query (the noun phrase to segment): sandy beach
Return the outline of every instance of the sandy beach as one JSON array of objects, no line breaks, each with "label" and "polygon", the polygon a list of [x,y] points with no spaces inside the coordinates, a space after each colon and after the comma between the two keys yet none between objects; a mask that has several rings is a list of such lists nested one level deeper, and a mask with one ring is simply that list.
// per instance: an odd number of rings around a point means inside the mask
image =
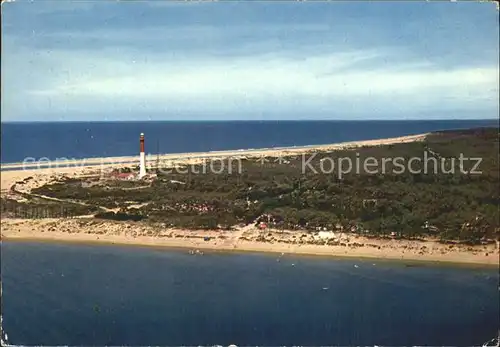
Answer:
[{"label": "sandy beach", "polygon": [[41,220],[13,219],[2,220],[2,241],[56,241],[78,243],[92,243],[174,248],[184,248],[186,252],[207,251],[239,252],[240,251],[310,255],[340,257],[380,259],[393,260],[455,263],[498,266],[499,262],[499,250],[497,245],[470,246],[453,244],[443,244],[432,241],[422,241],[387,239],[374,239],[346,234],[338,234],[340,241],[338,245],[325,244],[325,241],[315,240],[310,234],[295,232],[265,230],[266,241],[255,241],[259,236],[264,236],[256,227],[248,227],[234,231],[193,231],[165,228],[160,225],[153,226],[138,222],[118,222],[97,220],[89,218],[77,218],[73,219],[45,219]]},{"label": "sandy beach", "polygon": [[[494,265],[499,265],[499,251],[498,244],[492,244],[472,247],[463,245],[443,244],[432,240],[418,241],[387,239],[372,239],[352,234],[339,233],[334,243],[316,239],[309,233],[267,230],[264,232],[250,225],[231,231],[192,231],[173,229],[160,225],[151,225],[141,222],[119,222],[98,220],[89,216],[72,219],[21,219],[1,218],[1,236],[4,241],[29,240],[75,242],[91,242],[162,247],[180,247],[190,251],[199,250],[226,251],[245,251],[300,254],[362,258],[371,258],[413,261],[423,261]],[[11,195],[10,189],[15,183],[29,177],[33,178],[23,185],[23,191],[28,192],[34,188],[63,177],[79,177],[96,174],[99,170],[115,168],[117,163],[133,164],[137,160],[136,156],[68,161],[65,167],[51,163],[52,167],[38,169],[33,167],[22,169],[22,164],[10,164],[2,165],[1,183],[2,197]],[[192,164],[207,158],[248,157],[275,156],[294,155],[311,152],[327,151],[419,141],[425,140],[426,134],[394,138],[351,142],[327,145],[273,149],[177,154],[162,155],[161,160],[173,161],[177,164]],[[92,165],[104,163],[97,167]]]},{"label": "sandy beach", "polygon": [[[182,160],[205,159],[236,157],[247,157],[251,158],[255,157],[268,156],[274,157],[307,153],[312,151],[317,152],[321,152],[356,148],[368,146],[377,146],[412,142],[424,140],[428,133],[412,135],[391,138],[346,142],[330,144],[286,147],[231,150],[203,152],[161,154],[149,154],[149,161],[155,162],[158,159],[163,162]],[[121,157],[87,158],[83,159],[61,158],[55,158],[49,162],[41,160],[37,161],[27,160],[25,162],[11,163],[3,163],[0,169],[5,171],[10,170],[29,169],[41,169],[45,166],[49,165],[53,168],[57,168],[61,169],[70,166],[75,169],[79,169],[98,165],[111,166],[119,164],[137,164],[138,156],[123,156]]]}]

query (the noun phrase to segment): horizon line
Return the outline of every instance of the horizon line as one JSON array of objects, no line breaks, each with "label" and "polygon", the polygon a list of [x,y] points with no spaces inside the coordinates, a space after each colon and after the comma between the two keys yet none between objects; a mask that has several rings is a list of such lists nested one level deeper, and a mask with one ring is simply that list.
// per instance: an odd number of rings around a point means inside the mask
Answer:
[{"label": "horizon line", "polygon": [[429,119],[415,118],[391,119],[368,118],[366,119],[258,119],[254,120],[250,119],[229,119],[225,120],[219,119],[211,119],[199,120],[195,119],[177,120],[49,120],[25,120],[13,121],[9,120],[0,122],[0,124],[11,124],[34,123],[151,123],[168,122],[175,123],[216,122],[220,123],[225,122],[256,122],[260,123],[269,122],[364,122],[368,121],[387,122],[416,121],[424,121],[428,122],[441,121],[500,121],[498,118],[433,118]]}]

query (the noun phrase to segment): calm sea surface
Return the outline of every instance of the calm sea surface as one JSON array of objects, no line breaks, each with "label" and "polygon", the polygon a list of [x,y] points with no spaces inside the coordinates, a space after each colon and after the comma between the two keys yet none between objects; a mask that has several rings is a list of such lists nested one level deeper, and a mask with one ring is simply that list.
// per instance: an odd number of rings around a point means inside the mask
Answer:
[{"label": "calm sea surface", "polygon": [[2,303],[3,324],[11,343],[47,345],[228,345],[232,343],[239,345],[436,345],[477,346],[495,336],[499,327],[498,271],[493,269],[456,268],[432,265],[409,267],[397,262],[364,261],[284,256],[279,263],[276,255],[238,254],[208,254],[196,256],[180,251],[125,247],[3,242],[1,247],[3,292]]},{"label": "calm sea surface", "polygon": [[45,156],[51,160],[62,157],[78,159],[82,158],[136,155],[138,151],[138,136],[143,131],[146,136],[146,153],[176,153],[234,149],[241,149],[326,144],[347,141],[374,139],[416,134],[438,130],[476,127],[483,126],[498,126],[498,120],[437,120],[429,121],[270,121],[212,122],[100,122],[86,123],[82,122],[38,123],[3,123],[1,131],[1,163],[21,162],[28,157],[39,159]]}]

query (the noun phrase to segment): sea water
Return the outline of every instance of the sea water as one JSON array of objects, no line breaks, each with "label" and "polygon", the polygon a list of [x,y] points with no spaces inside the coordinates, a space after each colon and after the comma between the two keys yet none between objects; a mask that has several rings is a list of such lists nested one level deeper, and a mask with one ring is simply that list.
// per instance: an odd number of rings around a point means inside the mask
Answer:
[{"label": "sea water", "polygon": [[440,130],[490,126],[498,126],[498,120],[405,120],[401,121],[256,121],[154,122],[110,122],[2,123],[1,132],[1,163],[21,162],[26,159],[35,160],[54,160],[58,158],[79,159],[83,158],[125,156],[136,155],[139,150],[138,138],[141,132],[146,134],[146,154],[168,153],[203,152],[207,151],[313,145],[394,137],[417,134]]},{"label": "sea water", "polygon": [[426,264],[408,266],[401,262],[293,256],[286,254],[278,260],[279,255],[242,253],[206,253],[202,255],[189,255],[189,251],[118,246],[57,244],[21,242],[2,242],[2,304],[3,326],[12,344],[41,345],[228,345],[232,343],[239,345],[437,345],[469,346],[479,345],[497,335],[499,325],[498,269]]}]

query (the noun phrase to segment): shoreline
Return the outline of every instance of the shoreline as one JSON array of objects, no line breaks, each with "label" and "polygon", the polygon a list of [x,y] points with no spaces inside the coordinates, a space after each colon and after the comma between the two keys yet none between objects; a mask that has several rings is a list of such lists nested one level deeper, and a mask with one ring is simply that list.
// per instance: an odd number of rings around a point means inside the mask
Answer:
[{"label": "shoreline", "polygon": [[456,259],[444,259],[440,257],[430,258],[426,256],[420,257],[381,257],[365,255],[331,254],[321,252],[307,251],[301,252],[277,249],[266,249],[264,243],[258,248],[247,247],[225,248],[216,248],[208,246],[199,246],[195,249],[189,245],[144,243],[138,242],[127,242],[109,239],[63,239],[48,237],[32,236],[34,237],[12,237],[2,236],[0,243],[39,243],[65,245],[99,246],[122,247],[129,247],[160,250],[165,251],[201,251],[205,253],[220,254],[231,254],[246,253],[272,256],[277,254],[279,260],[281,253],[283,256],[323,258],[332,260],[339,259],[344,260],[375,261],[380,262],[401,263],[406,265],[423,266],[428,265],[443,266],[477,268],[499,268],[499,263],[492,263],[477,261],[460,261]]},{"label": "shoreline", "polygon": [[[396,137],[361,140],[349,141],[336,143],[278,147],[221,150],[198,152],[162,153],[149,153],[145,156],[151,161],[156,161],[158,157],[162,161],[175,160],[204,159],[215,157],[222,157],[226,158],[234,156],[259,156],[263,155],[276,156],[287,154],[292,155],[306,153],[310,151],[324,151],[354,148],[365,146],[372,146],[385,145],[418,141],[425,139],[430,133],[422,133],[420,134],[408,135]],[[2,172],[15,171],[24,169],[35,170],[40,170],[49,169],[53,166],[62,169],[71,167],[78,168],[92,167],[98,165],[108,166],[113,165],[118,165],[133,164],[138,161],[138,156],[120,156],[112,157],[96,157],[76,159],[77,158],[65,158],[68,160],[56,160],[50,161],[50,164],[32,164],[20,162],[4,163],[0,163],[0,169]],[[50,166],[48,167],[39,167],[41,166]]]},{"label": "shoreline", "polygon": [[[195,231],[176,229],[165,229],[163,233],[152,236],[152,231],[159,231],[153,227],[139,223],[113,222],[89,219],[71,220],[60,219],[40,220],[11,219],[2,221],[1,242],[36,242],[51,243],[140,247],[191,252],[197,251],[223,253],[254,253],[276,255],[280,258],[282,254],[296,256],[315,256],[342,259],[402,262],[416,264],[430,264],[499,268],[499,249],[494,245],[473,246],[455,245],[450,250],[450,246],[433,241],[423,241],[383,239],[368,239],[361,236],[349,235],[350,243],[343,246],[320,244],[286,243],[282,240],[277,242],[266,242],[243,239],[241,231],[226,232],[218,231]],[[203,241],[208,232],[210,241]],[[74,227],[82,223],[87,223],[77,229]],[[356,246],[362,242],[363,246]]]},{"label": "shoreline", "polygon": [[[115,157],[82,159],[76,160],[41,162],[24,166],[23,163],[0,164],[1,176],[1,192],[6,194],[15,183],[29,177],[33,177],[35,182],[39,186],[54,180],[59,176],[74,177],[89,175],[99,175],[116,168],[138,165],[139,161],[139,155],[130,157]],[[253,159],[267,156],[276,158],[280,157],[298,155],[314,152],[326,152],[349,149],[415,142],[423,141],[430,133],[421,134],[381,139],[377,139],[336,143],[337,144],[312,145],[297,147],[290,147],[238,150],[217,151],[209,152],[179,153],[164,154],[159,156],[159,160],[167,167],[172,167],[178,165],[195,165],[200,164],[207,159]],[[156,163],[158,156],[152,155],[146,155],[146,166],[151,170],[152,163]]]}]

